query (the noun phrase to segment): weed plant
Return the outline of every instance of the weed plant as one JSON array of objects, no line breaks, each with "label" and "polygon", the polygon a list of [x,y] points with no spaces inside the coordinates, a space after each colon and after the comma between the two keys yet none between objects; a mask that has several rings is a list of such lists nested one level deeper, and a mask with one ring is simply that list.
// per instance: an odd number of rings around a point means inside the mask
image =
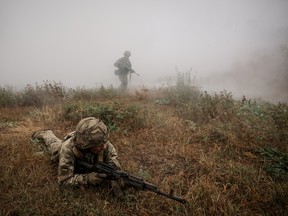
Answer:
[{"label": "weed plant", "polygon": [[179,73],[177,74],[176,85],[174,86],[170,86],[163,90],[164,91],[163,98],[162,97],[160,101],[158,98],[158,102],[164,102],[164,104],[168,104],[172,105],[177,106],[189,103],[193,103],[197,102],[201,94],[199,89],[194,78],[192,81],[191,76],[189,72],[187,73]]},{"label": "weed plant", "polygon": [[74,90],[71,90],[69,96],[70,100],[73,101],[86,101],[100,100],[105,99],[105,100],[109,99],[113,99],[117,97],[118,93],[117,92],[113,87],[114,86],[108,86],[110,87],[106,88],[102,85],[99,86],[101,87],[92,88],[78,87]]},{"label": "weed plant", "polygon": [[0,106],[3,107],[7,107],[16,106],[18,105],[20,100],[20,96],[18,92],[14,89],[12,87],[6,86],[8,87],[0,87]]},{"label": "weed plant", "polygon": [[68,89],[60,82],[50,81],[46,80],[41,84],[36,83],[33,85],[28,84],[22,91],[17,91],[10,88],[5,88],[1,87],[0,90],[0,107],[5,107],[26,106],[30,106],[39,107],[52,104],[64,102],[67,97]]},{"label": "weed plant", "polygon": [[117,130],[120,126],[125,130],[137,130],[144,127],[145,123],[145,111],[140,113],[140,108],[136,104],[113,102],[112,100],[107,102],[98,103],[85,103],[87,102],[81,103],[79,102],[75,104],[74,103],[68,104],[64,107],[64,119],[72,121],[76,123],[81,119],[87,117],[92,116],[101,119],[108,127],[110,131]]}]

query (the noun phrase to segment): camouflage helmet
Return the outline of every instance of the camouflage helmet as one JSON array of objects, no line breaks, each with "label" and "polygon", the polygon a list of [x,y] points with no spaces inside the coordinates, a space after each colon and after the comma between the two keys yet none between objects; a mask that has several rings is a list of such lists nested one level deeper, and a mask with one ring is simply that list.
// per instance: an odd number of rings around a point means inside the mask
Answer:
[{"label": "camouflage helmet", "polygon": [[88,117],[79,121],[79,123],[77,124],[75,132],[76,132],[76,146],[81,149],[87,149],[89,148],[98,146],[107,142],[108,140],[108,131],[106,125],[100,120],[93,117]]},{"label": "camouflage helmet", "polygon": [[126,56],[130,57],[131,56],[131,52],[127,50],[127,51],[124,52],[124,56]]}]

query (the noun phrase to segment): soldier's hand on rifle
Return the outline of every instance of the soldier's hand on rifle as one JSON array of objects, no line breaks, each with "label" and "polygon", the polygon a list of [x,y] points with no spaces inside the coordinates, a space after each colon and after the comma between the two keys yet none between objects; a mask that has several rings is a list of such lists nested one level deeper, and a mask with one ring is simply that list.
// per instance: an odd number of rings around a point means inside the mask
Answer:
[{"label": "soldier's hand on rifle", "polygon": [[107,179],[107,174],[103,173],[100,173],[92,172],[88,174],[87,173],[88,181],[89,183],[93,185],[101,184],[106,177]]},{"label": "soldier's hand on rifle", "polygon": [[139,75],[136,71],[132,69],[131,72],[132,73],[136,74],[138,77]]}]

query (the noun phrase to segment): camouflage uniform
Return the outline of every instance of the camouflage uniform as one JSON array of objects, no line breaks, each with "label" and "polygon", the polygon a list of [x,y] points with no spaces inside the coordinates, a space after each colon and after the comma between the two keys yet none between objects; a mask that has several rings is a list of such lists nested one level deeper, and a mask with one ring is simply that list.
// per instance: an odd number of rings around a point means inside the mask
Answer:
[{"label": "camouflage uniform", "polygon": [[128,73],[130,72],[132,73],[136,72],[132,69],[132,65],[129,59],[129,58],[131,54],[129,51],[125,51],[124,54],[124,56],[117,60],[114,64],[114,66],[118,68],[115,72],[115,74],[119,76],[120,82],[121,80],[120,90],[125,90],[127,89],[128,81]]},{"label": "camouflage uniform", "polygon": [[85,161],[91,164],[97,163],[98,161],[102,161],[111,165],[113,165],[120,169],[122,169],[117,159],[117,153],[113,145],[108,141],[105,142],[106,148],[99,154],[92,154],[89,150],[85,149],[81,149],[77,147],[77,133],[73,132],[69,134],[62,140],[56,137],[52,131],[53,130],[47,130],[39,133],[35,135],[35,132],[32,136],[32,138],[43,139],[44,142],[52,156],[53,161],[59,160],[58,173],[58,177],[60,185],[70,186],[89,185],[89,180],[88,173],[83,172],[78,170],[76,166],[76,160],[80,159]]}]

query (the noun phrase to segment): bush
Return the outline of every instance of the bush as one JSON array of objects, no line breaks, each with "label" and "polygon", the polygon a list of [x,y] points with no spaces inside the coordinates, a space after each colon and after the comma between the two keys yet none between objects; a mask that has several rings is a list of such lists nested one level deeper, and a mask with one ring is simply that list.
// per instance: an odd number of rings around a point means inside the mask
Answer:
[{"label": "bush", "polygon": [[192,82],[190,72],[186,72],[188,73],[178,73],[177,75],[176,86],[171,86],[165,89],[164,92],[164,100],[162,99],[161,101],[165,101],[171,105],[178,106],[183,106],[183,104],[192,103],[193,103],[197,102],[199,98],[201,93],[200,92],[199,87],[196,86],[196,81]]},{"label": "bush", "polygon": [[69,120],[76,122],[83,118],[91,116],[101,119],[108,127],[110,131],[116,130],[119,126],[131,130],[136,130],[143,127],[145,123],[145,119],[143,115],[139,111],[139,106],[132,104],[123,104],[115,102],[107,102],[105,103],[79,103],[75,104],[75,103],[68,104],[64,106],[64,119]]},{"label": "bush", "polygon": [[264,169],[276,180],[283,180],[287,179],[288,175],[288,169],[287,171],[288,163],[288,154],[286,153],[284,153],[274,148],[270,147],[264,147],[266,148],[261,148],[258,150],[257,151],[259,154],[263,156],[266,161]]},{"label": "bush", "polygon": [[21,101],[22,106],[32,106],[39,107],[41,106],[63,102],[68,96],[68,91],[66,87],[60,82],[50,81],[46,80],[48,81],[44,81],[41,85],[37,83],[36,82],[35,86],[31,85],[27,85],[24,90],[22,94],[22,103]]},{"label": "bush", "polygon": [[11,87],[0,87],[0,107],[9,107],[18,106],[20,101],[20,96],[18,92],[16,91]]},{"label": "bush", "polygon": [[113,86],[106,88],[102,85],[98,88],[99,87],[94,88],[90,88],[90,89],[82,87],[83,88],[79,88],[79,87],[74,90],[73,89],[70,93],[70,99],[72,100],[89,101],[97,99],[111,99],[116,97],[117,96],[117,92],[114,88],[113,90]]},{"label": "bush", "polygon": [[206,92],[202,93],[197,103],[188,103],[178,108],[177,113],[180,118],[194,122],[198,126],[202,128],[206,128],[206,134],[201,135],[204,140],[211,142],[225,140],[225,143],[239,143],[239,142],[259,145],[264,146],[271,142],[277,145],[281,146],[288,141],[288,118],[287,105],[281,104],[276,105],[265,102],[260,103],[248,101],[244,96],[242,101],[234,100],[231,93],[227,93],[226,91],[223,91],[218,94],[210,95]]}]

